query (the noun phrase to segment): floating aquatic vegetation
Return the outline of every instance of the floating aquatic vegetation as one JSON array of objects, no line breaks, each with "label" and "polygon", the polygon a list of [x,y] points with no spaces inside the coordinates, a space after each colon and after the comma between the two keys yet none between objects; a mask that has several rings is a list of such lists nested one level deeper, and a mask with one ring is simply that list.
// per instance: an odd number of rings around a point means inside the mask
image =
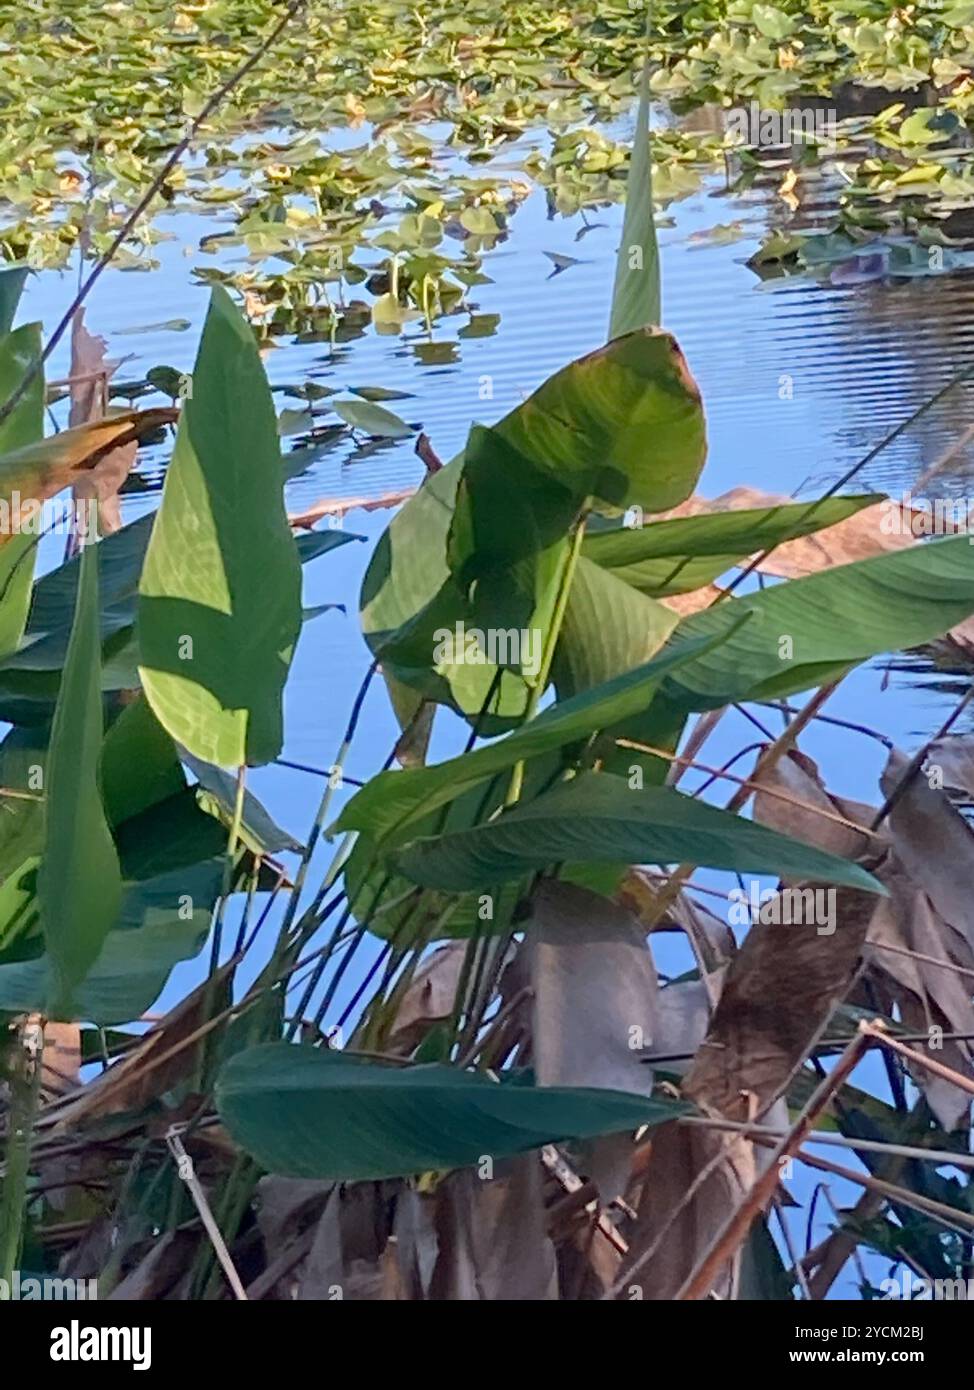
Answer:
[{"label": "floating aquatic vegetation", "polygon": [[[379,7],[348,3],[309,9],[208,122],[192,155],[168,176],[158,198],[114,260],[119,269],[151,270],[160,243],[183,235],[183,213],[206,213],[214,226],[192,250],[199,279],[236,290],[260,333],[335,343],[475,310],[469,291],[490,278],[484,265],[534,181],[546,189],[551,215],[567,216],[622,200],[629,145],[609,132],[630,111],[643,17],[620,0],[603,0],[585,13],[556,12],[534,0],[513,4],[443,0],[419,11],[405,0],[388,0]],[[839,224],[900,233],[933,220],[950,238],[974,200],[974,161],[968,130],[974,99],[968,38],[972,6],[928,0],[896,9],[880,0],[763,4],[748,0],[708,0],[689,9],[677,0],[657,0],[649,46],[654,96],[681,115],[709,106],[714,120],[662,127],[654,133],[653,195],[659,208],[699,190],[703,172],[728,157],[732,188],[745,189],[769,173],[766,152],[742,148],[725,115],[748,102],[773,110],[832,100],[842,113],[829,146],[809,137],[786,149],[773,173],[792,212],[800,214],[807,178],[839,180]],[[7,134],[0,138],[0,253],[34,267],[64,267],[78,251],[101,253],[191,119],[281,14],[270,0],[201,0],[172,7],[155,0],[101,7],[88,0],[40,0],[3,24],[0,75]],[[872,116],[862,102],[874,89],[904,95]]]}]

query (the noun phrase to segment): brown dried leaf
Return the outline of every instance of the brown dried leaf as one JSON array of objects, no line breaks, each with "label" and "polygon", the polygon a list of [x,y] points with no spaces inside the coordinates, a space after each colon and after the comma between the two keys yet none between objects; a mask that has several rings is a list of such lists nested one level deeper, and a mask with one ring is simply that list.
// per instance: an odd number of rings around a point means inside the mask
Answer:
[{"label": "brown dried leaf", "polygon": [[58,1115],[57,1129],[72,1130],[82,1121],[141,1109],[185,1077],[194,1065],[198,1043],[188,1041],[207,1020],[210,1014],[224,999],[227,980],[235,965],[228,963],[186,997],[146,1034],[142,1041],[83,1090],[77,1099]]},{"label": "brown dried leaf", "polygon": [[[791,749],[768,771],[760,773],[756,779],[760,788],[755,795],[753,812],[755,820],[805,843],[848,859],[860,859],[879,846],[875,838],[856,829],[855,825],[868,826],[876,813],[871,808],[841,800],[826,791],[815,762],[797,749]],[[854,825],[842,825],[835,817],[842,817]]]},{"label": "brown dried leaf", "polygon": [[[105,360],[107,341],[88,332],[84,324],[85,309],[79,306],[72,323],[69,427],[73,427],[104,419],[108,403],[107,384],[119,364]],[[136,459],[138,443],[133,441],[110,451],[95,465],[90,474],[74,483],[73,493],[76,501],[98,501],[98,530],[104,536],[121,528],[119,492]]]},{"label": "brown dried leaf", "polygon": [[[922,1067],[907,1064],[915,1082],[922,1091],[939,1124],[948,1132],[967,1124],[972,1097],[960,1087]],[[933,1059],[972,1079],[974,1075],[970,1055],[963,1044],[947,1039],[937,1048],[928,1043],[911,1042],[911,1050],[926,1053]],[[913,996],[906,996],[898,1001],[903,1023],[913,1031],[921,1032],[933,1026],[944,1027],[947,1022],[941,1014]]]},{"label": "brown dried leaf", "polygon": [[[646,1170],[637,1219],[619,1277],[623,1299],[672,1300],[725,1224],[729,1212],[738,1206],[755,1179],[757,1171],[752,1143],[693,1126],[669,1123],[655,1127],[652,1133],[650,1160]],[[736,1297],[739,1270],[737,1261],[722,1274],[715,1291],[723,1299]],[[634,1268],[641,1257],[655,1246],[655,1253],[644,1263]],[[700,1182],[689,1197],[693,1183]]]},{"label": "brown dried leaf", "polygon": [[927,771],[932,775],[936,772],[940,784],[944,789],[960,794],[965,801],[974,801],[974,738],[970,734],[945,737],[930,744],[926,764]]},{"label": "brown dried leaf", "polygon": [[92,469],[90,473],[76,482],[73,490],[75,499],[79,501],[98,501],[97,517],[99,535],[111,534],[120,529],[122,524],[119,493],[135,462],[138,448],[138,443],[134,441],[114,449],[100,460]]},{"label": "brown dried leaf", "polygon": [[385,1050],[407,1057],[420,1043],[433,1024],[450,1018],[453,1012],[466,952],[466,942],[456,941],[436,949],[417,970],[401,1001],[391,1030],[385,1043]]},{"label": "brown dried leaf", "polygon": [[[574,885],[545,880],[536,891],[532,903],[532,919],[525,938],[533,995],[532,1042],[537,1084],[605,1088],[649,1095],[653,1087],[653,1072],[643,1061],[656,1029],[657,974],[643,932],[631,913],[617,904]],[[626,1191],[630,1177],[632,1136],[624,1133],[600,1137],[581,1146],[584,1167],[597,1186],[604,1204]]]},{"label": "brown dried leaf", "polygon": [[396,759],[402,767],[409,768],[425,765],[436,707],[435,703],[430,701],[422,701],[415,714],[404,728],[394,750]]},{"label": "brown dried leaf", "polygon": [[90,333],[84,325],[85,309],[79,305],[72,320],[70,363],[70,396],[69,427],[75,427],[104,417],[107,404],[107,383],[117,364],[106,362],[107,340]]},{"label": "brown dried leaf", "polygon": [[557,1299],[557,1283],[554,1249],[546,1233],[541,1166],[537,1154],[527,1154],[497,1165],[495,1176],[483,1178],[469,1169],[452,1173],[436,1191],[436,1223],[438,1254],[430,1285],[430,1298],[447,1300],[532,1301]]},{"label": "brown dried leaf", "polygon": [[835,893],[835,923],[831,934],[812,923],[788,926],[771,920],[780,898],[767,906],[767,919],[753,922],[728,972],[713,1019],[685,1083],[684,1093],[707,1110],[734,1120],[747,1120],[763,1112],[785,1091],[790,1080],[849,988],[860,958],[877,899],[871,894],[851,889],[829,890]]},{"label": "brown dried leaf", "polygon": [[428,1298],[439,1250],[435,1227],[436,1209],[436,1197],[418,1191],[409,1185],[401,1190],[397,1199],[394,1226],[397,1262],[404,1296],[408,1301],[422,1301]]},{"label": "brown dried leaf", "polygon": [[392,490],[377,497],[362,497],[321,499],[305,512],[289,514],[288,520],[292,528],[302,528],[311,529],[319,521],[327,517],[342,517],[352,510],[357,509],[368,511],[393,507],[407,500],[418,490],[413,486],[402,489]]},{"label": "brown dried leaf", "polygon": [[[971,890],[974,873],[974,833],[943,791],[931,786],[922,771],[913,778],[890,812],[888,822],[893,847],[899,862],[907,874],[926,894],[938,914],[966,944],[968,954],[974,961],[974,895]],[[893,749],[881,780],[884,795],[889,797],[900,782],[910,761],[900,750]]]},{"label": "brown dried leaf", "polygon": [[335,1186],[321,1217],[301,1275],[298,1296],[299,1300],[392,1300],[401,1297],[401,1285],[395,1261],[395,1248],[389,1249],[392,1232],[392,1215],[398,1184],[371,1182]]},{"label": "brown dried leaf", "polygon": [[[711,1016],[710,999],[707,987],[702,979],[677,981],[661,989],[657,1001],[657,1029],[649,1055],[651,1059],[663,1059],[659,1063],[662,1070],[682,1075],[688,1070],[696,1053],[708,1032]],[[726,970],[722,969],[707,977],[718,998]]]},{"label": "brown dried leaf", "polygon": [[257,1222],[269,1261],[275,1258],[311,1220],[320,1217],[325,1203],[335,1184],[330,1181],[288,1178],[277,1175],[264,1175],[257,1184]]},{"label": "brown dried leaf", "polygon": [[[64,488],[86,481],[91,482],[91,473],[117,450],[125,448],[162,425],[178,419],[178,413],[169,407],[142,411],[133,411],[65,430],[3,456],[0,489],[7,498],[16,493],[32,508],[53,497]],[[11,527],[0,536],[0,544],[5,543],[20,525],[24,530],[34,519],[11,508]]]}]

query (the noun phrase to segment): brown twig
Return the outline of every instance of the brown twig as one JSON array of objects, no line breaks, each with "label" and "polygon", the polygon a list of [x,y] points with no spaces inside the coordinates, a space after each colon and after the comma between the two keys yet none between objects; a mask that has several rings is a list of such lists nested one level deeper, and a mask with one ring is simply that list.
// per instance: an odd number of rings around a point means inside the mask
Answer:
[{"label": "brown twig", "polygon": [[960,1088],[969,1094],[974,1095],[974,1081],[942,1063],[924,1055],[905,1045],[891,1035],[879,1023],[861,1023],[860,1031],[874,1038],[884,1046],[906,1059]]},{"label": "brown twig", "polygon": [[805,1141],[818,1117],[826,1108],[839,1088],[859,1063],[869,1046],[866,1024],[862,1024],[858,1034],[849,1044],[833,1069],[817,1088],[788,1133],[774,1148],[768,1166],[755,1182],[676,1295],[676,1301],[693,1301],[706,1297],[719,1273],[735,1255],[746,1237],[754,1220],[773,1198],[779,1180],[780,1160],[794,1155]]}]

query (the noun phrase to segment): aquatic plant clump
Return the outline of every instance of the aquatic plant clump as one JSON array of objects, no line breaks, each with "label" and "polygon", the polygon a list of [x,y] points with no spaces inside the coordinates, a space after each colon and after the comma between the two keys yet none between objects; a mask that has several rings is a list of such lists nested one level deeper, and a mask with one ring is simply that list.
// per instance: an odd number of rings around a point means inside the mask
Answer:
[{"label": "aquatic plant clump", "polygon": [[[875,210],[921,144],[927,152],[925,227],[960,190],[952,154],[930,152],[966,129],[968,6],[660,4],[646,17],[618,3],[575,17],[531,5],[433,9],[215,4],[33,7],[13,22],[17,51],[3,50],[42,185],[24,225],[43,212],[71,263],[85,237],[79,293],[50,338],[20,316],[28,264],[0,270],[0,1294],[59,1279],[121,1301],[824,1301],[848,1269],[864,1302],[964,1284],[970,1251],[970,1096],[974,1094],[973,745],[959,723],[971,699],[969,672],[952,712],[908,754],[877,728],[837,717],[831,698],[878,659],[944,642],[969,651],[974,595],[968,512],[862,490],[862,469],[924,411],[967,379],[967,367],[817,495],[799,501],[744,484],[713,497],[706,398],[666,317],[656,219],[705,151],[727,157],[744,185],[774,169],[783,217],[801,209],[800,184],[867,136],[896,152],[880,170],[864,154],[836,231],[781,227],[750,263],[761,274],[853,274],[870,255],[907,274],[906,230]],[[614,276],[597,340],[497,418],[474,420],[452,460],[392,408],[408,389],[268,381],[269,339],[321,330],[334,347],[353,283],[368,284],[370,326],[392,337],[459,304],[521,198],[520,174],[490,172],[492,156],[545,119],[553,138],[522,162],[564,215],[626,192]],[[215,272],[191,370],[160,366],[125,384],[84,321],[100,274],[158,236],[163,217],[201,204],[224,209],[232,230],[206,237],[290,265],[285,272]],[[321,640],[304,567],[328,568],[366,543],[353,696],[330,764],[296,762],[287,741],[298,651]],[[776,155],[674,127],[656,136],[652,109],[752,100],[781,113],[796,93],[825,95],[837,72],[861,90],[936,89],[929,105],[897,105],[789,143]],[[416,442],[423,475],[413,488],[288,511],[283,437],[330,411],[354,438]],[[866,740],[876,769],[850,797],[811,755],[822,738]],[[282,828],[258,795],[266,774],[318,788],[309,826]],[[120,499],[146,446],[168,454],[159,505],[125,517]],[[52,428],[46,367],[61,338],[71,345],[64,428]],[[314,132],[337,114],[370,126],[362,147],[327,153]],[[102,1359],[97,1328],[59,1327],[56,1359]],[[51,566],[32,518],[58,504],[68,517],[65,550]],[[168,149],[177,153],[153,209],[109,252]],[[813,1244],[819,1174],[849,1196]],[[396,509],[372,540],[337,522],[376,505]],[[184,151],[178,141],[223,79],[229,96]],[[591,122],[634,104],[635,128],[625,146]],[[8,229],[7,245],[39,269],[45,254]],[[132,1336],[125,1358],[147,1368],[151,1345]],[[445,167],[445,147],[486,172]],[[85,157],[83,204],[68,161]]]}]

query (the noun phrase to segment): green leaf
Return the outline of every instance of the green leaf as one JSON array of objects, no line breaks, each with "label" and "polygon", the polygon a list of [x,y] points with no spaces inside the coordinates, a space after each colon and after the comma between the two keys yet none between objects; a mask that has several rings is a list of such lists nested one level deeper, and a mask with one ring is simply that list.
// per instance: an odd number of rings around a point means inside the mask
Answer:
[{"label": "green leaf", "polygon": [[[377,543],[364,580],[361,598],[363,632],[374,654],[381,655],[383,670],[402,684],[435,701],[452,705],[470,718],[479,712],[496,674],[495,665],[445,664],[435,663],[436,632],[443,628],[453,630],[457,621],[477,627],[474,604],[457,584],[447,565],[447,546],[457,486],[461,476],[462,457],[431,476],[394,518]],[[483,732],[497,732],[522,719],[529,694],[520,675],[505,671],[493,706],[494,716],[484,721]]]},{"label": "green leaf", "polygon": [[[98,955],[83,980],[72,993],[70,1006],[61,1010],[59,1017],[105,1025],[137,1021],[159,996],[174,965],[199,953],[208,933],[212,908],[221,887],[222,863],[213,859],[188,871],[182,870],[127,889],[118,922],[105,938]],[[49,954],[0,965],[0,1010],[36,1011],[45,1009],[50,998],[54,974]]]},{"label": "green leaf", "polygon": [[741,510],[715,511],[673,520],[653,521],[638,527],[623,525],[588,532],[583,543],[583,556],[643,593],[656,597],[692,591],[706,585],[750,555],[833,525],[880,500],[874,495],[829,498],[814,507],[808,503]]},{"label": "green leaf", "polygon": [[196,787],[184,786],[181,791],[150,806],[115,827],[115,837],[124,876],[127,881],[145,881],[179,869],[188,869],[203,861],[225,855],[227,843],[227,832],[220,822],[199,805]]},{"label": "green leaf", "polygon": [[[0,338],[10,332],[29,269],[27,265],[9,264],[0,269]],[[9,393],[4,392],[0,400],[6,400]]]},{"label": "green leaf", "polygon": [[296,1177],[368,1180],[473,1165],[486,1153],[498,1159],[550,1143],[628,1130],[669,1120],[687,1108],[680,1103],[605,1090],[498,1083],[483,1075],[437,1064],[393,1069],[324,1049],[273,1044],[252,1048],[228,1060],[217,1082],[216,1107],[234,1139],[269,1171]]},{"label": "green leaf", "polygon": [[[71,616],[76,600],[80,559],[75,557],[42,576],[35,585],[26,632],[29,643],[12,656],[0,662],[0,688],[3,671],[57,671],[63,666],[70,634]],[[101,540],[97,548],[99,578],[100,622],[103,641],[114,635],[120,638],[136,622],[139,580],[155,516],[150,512]],[[300,562],[305,563],[351,541],[365,539],[353,533],[331,530],[305,532],[295,539]]]},{"label": "green leaf", "polygon": [[82,552],[76,613],[53,723],[47,767],[45,848],[38,879],[40,917],[51,966],[51,1001],[47,1011],[54,1016],[64,1011],[73,993],[97,957],[118,910],[122,892],[119,864],[101,800],[97,780],[102,731],[97,565],[94,545],[88,543]]},{"label": "green leaf", "polygon": [[[0,655],[16,650],[24,633],[28,615],[38,537],[30,532],[10,535],[0,534]],[[39,359],[42,348],[39,325],[27,325],[11,334],[7,314],[12,318],[26,271],[14,268],[0,271],[0,332],[4,335],[0,341],[0,401],[7,400],[20,385],[31,365]],[[44,375],[39,370],[23,397],[8,417],[0,425],[0,456],[34,442],[42,437],[44,413]],[[15,289],[9,277],[20,275]]]},{"label": "green leaf", "polygon": [[159,723],[143,695],[122,710],[105,734],[101,754],[101,786],[104,803],[111,825],[116,826],[181,792],[187,785],[173,741]]},{"label": "green leaf", "polygon": [[349,391],[355,395],[367,401],[378,402],[413,398],[414,393],[400,390],[374,386],[364,386],[360,387],[348,387]]},{"label": "green leaf", "polygon": [[676,506],[691,494],[706,457],[705,423],[699,392],[673,336],[647,326],[619,338],[557,372],[494,428],[537,469],[550,474],[579,498],[614,507],[641,506],[645,512],[659,512]]},{"label": "green leaf", "polygon": [[365,541],[365,536],[335,528],[316,531],[303,532],[296,537],[296,545],[302,565],[352,541]]},{"label": "green leaf", "polygon": [[708,710],[736,701],[784,696],[832,679],[851,666],[883,652],[904,649],[933,640],[974,612],[974,551],[965,535],[934,541],[835,568],[722,602],[680,622],[671,641],[717,636],[745,612],[751,614],[747,623],[720,645],[694,659],[665,682],[663,696],[683,712]]},{"label": "green leaf", "polygon": [[17,650],[26,626],[26,618],[31,607],[31,590],[33,579],[33,565],[38,547],[38,539],[32,535],[14,535],[0,551],[0,657]]},{"label": "green leaf", "polygon": [[138,622],[142,681],[151,706],[172,737],[197,756],[220,766],[265,763],[277,756],[283,743],[281,697],[301,621],[300,566],[283,505],[280,454],[273,403],[253,333],[224,290],[214,287],[193,377],[193,393],[183,406],[176,443],[142,572]]},{"label": "green leaf", "polygon": [[[150,512],[106,537],[97,545],[98,581],[103,633],[109,628],[105,618],[112,609],[131,623],[135,618],[139,578],[155,516]],[[80,558],[74,557],[38,579],[32,602],[28,634],[34,637],[63,630],[68,625],[76,600],[80,568]]]},{"label": "green leaf", "polygon": [[858,866],[768,830],[762,826],[663,786],[632,790],[624,779],[607,773],[583,773],[492,821],[469,830],[416,840],[391,856],[399,872],[422,886],[461,891],[511,880],[525,873],[561,862],[640,863],[666,864],[688,861],[702,867],[812,879],[882,892],[877,880]]},{"label": "green leaf", "polygon": [[368,400],[352,400],[336,399],[330,403],[336,412],[351,428],[361,430],[371,436],[378,438],[400,439],[408,437],[415,431],[393,412]]},{"label": "green leaf", "polygon": [[782,41],[795,31],[797,22],[795,17],[784,12],[782,6],[756,3],[751,8],[751,19],[760,34],[776,41]]},{"label": "green leaf", "polygon": [[[6,877],[0,886],[0,963],[30,959],[43,947],[38,917],[36,891],[39,857],[33,856],[20,863],[15,872]],[[44,1011],[51,995],[49,989],[28,1007],[33,1011]]]},{"label": "green leaf", "polygon": [[[284,851],[301,853],[302,845],[276,824],[258,798],[245,788],[239,839],[257,856],[274,855]],[[183,751],[183,760],[198,780],[197,800],[201,807],[221,822],[227,830],[231,828],[234,816],[237,792],[236,777]]]},{"label": "green leaf", "polygon": [[457,488],[453,515],[447,540],[447,560],[459,586],[464,589],[477,580],[501,580],[522,562],[534,560],[541,552],[564,541],[579,513],[579,499],[550,475],[538,471],[506,438],[501,430],[476,425],[471,428],[464,453],[464,464]]},{"label": "green leaf", "polygon": [[378,840],[399,833],[413,820],[456,798],[468,788],[518,763],[588,738],[591,734],[642,712],[649,705],[658,686],[673,665],[690,659],[689,652],[671,651],[570,699],[562,700],[507,737],[434,766],[399,771],[387,770],[372,778],[347,804],[333,829],[366,831]]},{"label": "green leaf", "polygon": [[[517,628],[544,591],[544,565],[504,578],[503,557],[530,558],[536,545],[545,546],[548,561],[557,554],[556,523],[533,504],[547,493],[557,498],[559,525],[588,497],[660,510],[676,504],[691,492],[706,454],[700,398],[669,335],[641,331],[618,340],[558,372],[490,431],[474,431],[471,486],[463,491],[455,530],[452,517],[467,460],[464,454],[433,475],[393,519],[376,548],[364,580],[361,599],[363,630],[372,650],[399,680],[435,700],[452,704],[469,718],[478,714],[496,672],[494,666],[460,663],[440,669],[434,659],[434,633],[463,622],[466,627]],[[494,537],[482,560],[477,554],[503,497],[487,465],[494,460],[507,478],[519,460],[527,482],[524,501],[511,501],[511,507],[535,517],[532,530],[522,539],[511,526]],[[497,705],[483,730],[494,733],[523,717],[528,691],[514,672],[504,672]],[[470,592],[456,577],[468,578],[484,567],[502,582],[480,594]],[[512,602],[512,584],[515,600],[527,604],[511,617],[500,601]],[[482,517],[472,510],[475,493]]]},{"label": "green leaf", "polygon": [[678,617],[671,609],[635,589],[581,555],[578,561],[553,665],[553,675],[559,696],[574,695],[642,664],[661,648],[677,625]]},{"label": "green leaf", "polygon": [[[43,374],[38,372],[12,412],[0,425],[0,457],[38,441],[43,432],[45,391]],[[27,324],[4,336],[0,344],[0,403],[8,399],[21,384],[30,369],[40,359],[42,348],[40,324]],[[4,487],[0,496],[9,497],[8,489]]]},{"label": "green leaf", "polygon": [[649,85],[648,66],[644,65],[626,191],[626,206],[615,274],[609,332],[612,339],[648,325],[661,323],[661,283],[659,255],[655,226],[652,181],[652,151],[649,124]]},{"label": "green leaf", "polygon": [[46,784],[46,760],[48,755],[49,727],[12,727],[0,743],[0,786],[18,791],[31,793],[31,799],[20,797],[5,799],[2,821],[3,832],[0,836],[0,881],[7,881],[28,858],[38,858],[43,851],[44,829],[44,812],[43,795]]}]

